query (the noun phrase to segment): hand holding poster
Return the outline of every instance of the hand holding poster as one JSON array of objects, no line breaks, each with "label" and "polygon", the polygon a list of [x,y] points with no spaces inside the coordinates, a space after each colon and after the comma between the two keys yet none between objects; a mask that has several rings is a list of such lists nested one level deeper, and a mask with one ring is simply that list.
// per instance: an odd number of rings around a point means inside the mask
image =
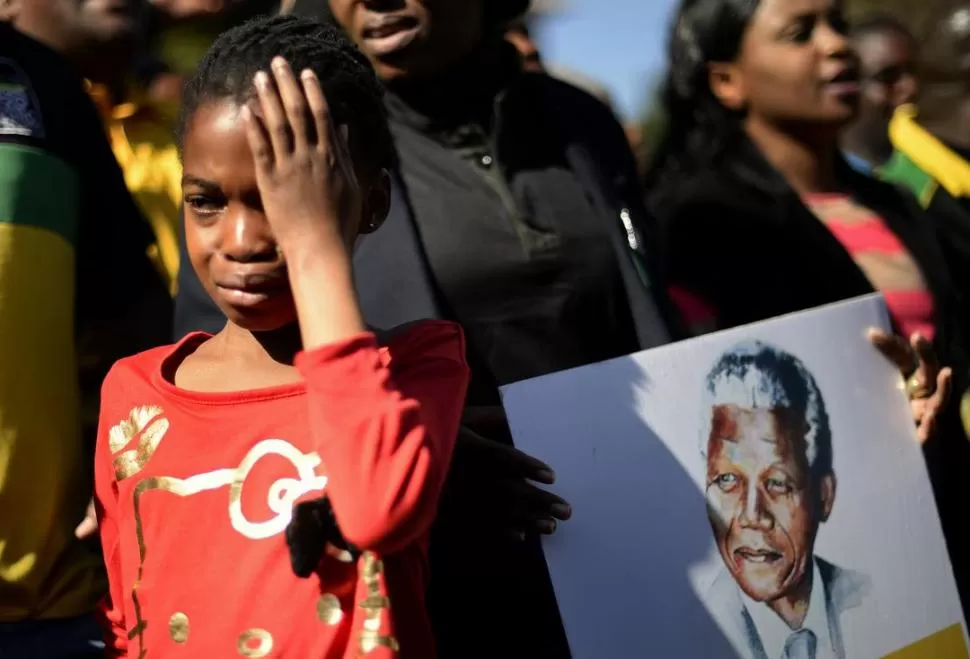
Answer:
[{"label": "hand holding poster", "polygon": [[517,446],[556,468],[556,491],[572,504],[573,519],[545,542],[545,551],[573,656],[577,659],[644,657],[741,657],[745,659],[849,659],[968,658],[963,617],[930,485],[898,371],[866,340],[866,327],[889,327],[881,298],[872,296],[505,387],[504,401]]}]

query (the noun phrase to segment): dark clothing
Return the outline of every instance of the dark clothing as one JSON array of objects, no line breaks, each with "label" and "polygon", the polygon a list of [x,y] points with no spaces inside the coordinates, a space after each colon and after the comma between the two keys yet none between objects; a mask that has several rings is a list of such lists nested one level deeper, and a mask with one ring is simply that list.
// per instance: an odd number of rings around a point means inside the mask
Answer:
[{"label": "dark clothing", "polygon": [[[398,97],[388,96],[392,125],[401,157],[401,171],[429,265],[442,295],[499,385],[635,352],[639,346],[620,271],[604,223],[568,165],[558,131],[530,108],[536,107],[535,88],[527,77],[505,92],[496,105],[494,138],[485,127],[470,123],[436,133],[429,129],[427,118]],[[492,402],[470,399],[469,404]]]},{"label": "dark clothing", "polygon": [[[617,356],[668,342],[675,324],[660,279],[660,263],[644,246],[652,246],[653,231],[640,197],[634,160],[621,128],[605,106],[574,88],[542,75],[517,75],[484,103],[460,83],[436,85],[443,95],[432,102],[390,96],[388,103],[401,161],[399,169],[410,213],[395,214],[386,226],[360,244],[355,261],[361,300],[370,321],[389,327],[429,311],[465,322],[474,383],[468,399],[476,404],[498,402],[495,385]],[[428,600],[442,659],[476,657],[568,657],[568,651],[537,537],[523,543],[465,535],[447,513],[447,499],[432,544],[432,582]],[[486,88],[489,80],[481,75],[465,77]],[[464,110],[448,114],[456,103],[465,105]],[[452,472],[454,478],[484,476]]]},{"label": "dark clothing", "polygon": [[[146,254],[152,236],[129,192],[94,105],[70,61],[48,47],[0,21],[0,457],[0,547],[7,546],[6,564],[21,563],[19,568],[0,570],[0,621],[6,622],[0,635],[0,656],[44,656],[44,631],[56,635],[58,626],[33,622],[80,619],[81,631],[66,622],[64,648],[75,640],[80,653],[92,650],[80,617],[89,614],[104,591],[103,563],[89,543],[79,541],[73,533],[91,498],[91,472],[83,430],[93,439],[101,380],[116,359],[168,340],[171,299]],[[45,642],[50,654],[57,642]]]},{"label": "dark clothing", "polygon": [[[698,296],[713,307],[721,330],[872,293],[874,289],[847,251],[749,141],[744,143],[733,157],[726,158],[668,193],[672,195],[654,207],[662,226],[671,283]],[[968,373],[966,324],[967,310],[948,272],[933,222],[928,222],[914,199],[889,185],[859,174],[843,162],[839,174],[843,186],[858,202],[880,216],[917,262],[935,302],[936,351],[943,363],[954,367],[954,391],[964,391]],[[965,604],[970,593],[967,553],[970,547],[963,529],[965,514],[964,478],[970,463],[970,446],[960,430],[956,405],[951,405],[939,436],[924,449],[950,551]]]},{"label": "dark clothing", "polygon": [[939,187],[926,209],[927,215],[935,221],[940,239],[941,247],[949,265],[952,278],[957,289],[965,295],[970,295],[970,197],[955,198],[946,189]]}]

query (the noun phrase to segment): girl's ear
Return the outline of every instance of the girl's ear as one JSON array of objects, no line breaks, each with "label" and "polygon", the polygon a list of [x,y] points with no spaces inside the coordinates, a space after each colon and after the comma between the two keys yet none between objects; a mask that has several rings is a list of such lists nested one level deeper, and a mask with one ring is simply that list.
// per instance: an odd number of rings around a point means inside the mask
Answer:
[{"label": "girl's ear", "polygon": [[391,193],[391,180],[389,172],[385,169],[381,169],[370,188],[365,194],[359,234],[367,234],[376,231],[386,219],[390,211]]}]

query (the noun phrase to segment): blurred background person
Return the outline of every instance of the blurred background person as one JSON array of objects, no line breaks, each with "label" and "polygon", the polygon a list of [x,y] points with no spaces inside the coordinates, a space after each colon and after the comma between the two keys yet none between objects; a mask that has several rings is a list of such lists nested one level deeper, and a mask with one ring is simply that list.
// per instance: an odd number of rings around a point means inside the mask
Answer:
[{"label": "blurred background person", "polygon": [[[970,5],[960,4],[939,14],[930,31],[931,37],[927,44],[928,66],[921,66],[918,40],[898,21],[885,15],[864,16],[853,26],[852,37],[853,46],[859,57],[862,83],[858,119],[843,133],[842,144],[847,160],[856,169],[909,190],[927,211],[939,230],[941,248],[946,257],[954,283],[960,292],[970,290],[970,206],[966,201],[963,180],[970,185],[970,172],[960,138],[959,117],[966,112],[966,100],[960,98],[970,87],[967,79],[970,69],[959,62],[970,54]],[[926,92],[920,100],[921,70],[927,75]],[[969,396],[964,404],[970,414]]]},{"label": "blurred background person", "polygon": [[174,136],[183,79],[194,70],[197,61],[217,36],[228,28],[256,15],[280,12],[281,0],[154,0],[139,25],[138,48],[128,57],[115,58],[106,63],[110,68],[91,78],[91,92],[98,105],[106,125],[113,150],[125,175],[126,183],[152,229],[155,239],[148,253],[170,293],[175,295],[180,258],[178,237],[180,229],[181,167]]},{"label": "blurred background person", "polygon": [[[934,340],[940,360],[954,369],[957,391],[965,390],[968,372],[966,324],[968,311],[952,281],[933,227],[912,198],[849,167],[839,154],[839,133],[857,117],[860,89],[859,63],[850,45],[841,3],[831,0],[683,0],[670,39],[670,66],[665,97],[670,126],[655,165],[650,201],[663,226],[665,256],[676,297],[699,330],[730,328],[881,291],[900,334]],[[963,473],[970,464],[970,449],[955,414],[950,414],[938,437],[923,446],[963,597],[970,595],[963,524]],[[910,390],[917,398],[932,394],[932,382],[923,391]]]},{"label": "blurred background person", "polygon": [[164,342],[171,319],[171,302],[145,253],[152,239],[127,189],[81,77],[108,77],[114,60],[130,54],[138,20],[138,3],[95,0],[11,0],[0,8],[0,219],[0,510],[0,657],[100,657],[100,636],[90,615],[104,591],[103,567],[97,549],[77,538],[93,529],[78,528],[90,500],[93,427],[100,383],[115,359]]},{"label": "blurred background person", "polygon": [[535,73],[545,73],[546,70],[537,46],[531,35],[527,22],[523,16],[511,22],[506,30],[505,37],[507,41],[515,47],[521,57],[523,70]]},{"label": "blurred background person", "polygon": [[897,108],[902,105],[915,103],[918,96],[919,82],[917,71],[918,45],[915,38],[904,25],[892,17],[882,14],[866,16],[853,23],[851,35],[852,46],[859,57],[860,89],[858,114],[854,122],[843,131],[842,138],[843,151],[850,165],[867,174],[886,165],[893,156],[894,150],[889,134],[889,124]]}]

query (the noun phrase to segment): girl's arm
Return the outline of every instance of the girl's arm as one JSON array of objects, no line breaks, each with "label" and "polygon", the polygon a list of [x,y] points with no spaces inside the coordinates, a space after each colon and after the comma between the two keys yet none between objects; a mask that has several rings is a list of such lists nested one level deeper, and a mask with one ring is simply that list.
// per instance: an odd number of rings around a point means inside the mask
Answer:
[{"label": "girl's arm", "polygon": [[299,82],[282,57],[272,61],[272,77],[264,71],[255,76],[257,99],[243,110],[262,204],[276,241],[285,256],[305,353],[296,361],[309,387],[311,429],[328,476],[327,492],[338,524],[346,540],[359,549],[390,553],[420,538],[430,528],[454,445],[469,375],[460,331],[455,325],[436,323],[406,330],[391,346],[391,365],[378,347],[376,337],[366,330],[354,289],[350,251],[360,231],[375,229],[387,214],[388,173],[374,171],[376,163],[353,162],[347,127],[334,126],[319,82],[311,71],[301,72]]},{"label": "girl's arm", "polygon": [[95,460],[95,503],[103,553],[109,582],[108,592],[98,607],[97,616],[104,633],[105,657],[127,657],[127,629],[125,624],[121,553],[117,519],[117,495],[108,434],[112,417],[106,413],[106,406],[112,403],[111,373],[109,373],[102,388],[101,406]]},{"label": "girl's arm", "polygon": [[383,554],[394,553],[424,536],[432,525],[457,435],[469,376],[461,330],[452,323],[430,322],[410,328],[391,343],[391,366],[379,350],[375,336],[367,333],[302,353],[296,361],[307,383],[310,408],[310,427],[328,476],[327,492],[339,527],[345,539],[354,547]]}]

